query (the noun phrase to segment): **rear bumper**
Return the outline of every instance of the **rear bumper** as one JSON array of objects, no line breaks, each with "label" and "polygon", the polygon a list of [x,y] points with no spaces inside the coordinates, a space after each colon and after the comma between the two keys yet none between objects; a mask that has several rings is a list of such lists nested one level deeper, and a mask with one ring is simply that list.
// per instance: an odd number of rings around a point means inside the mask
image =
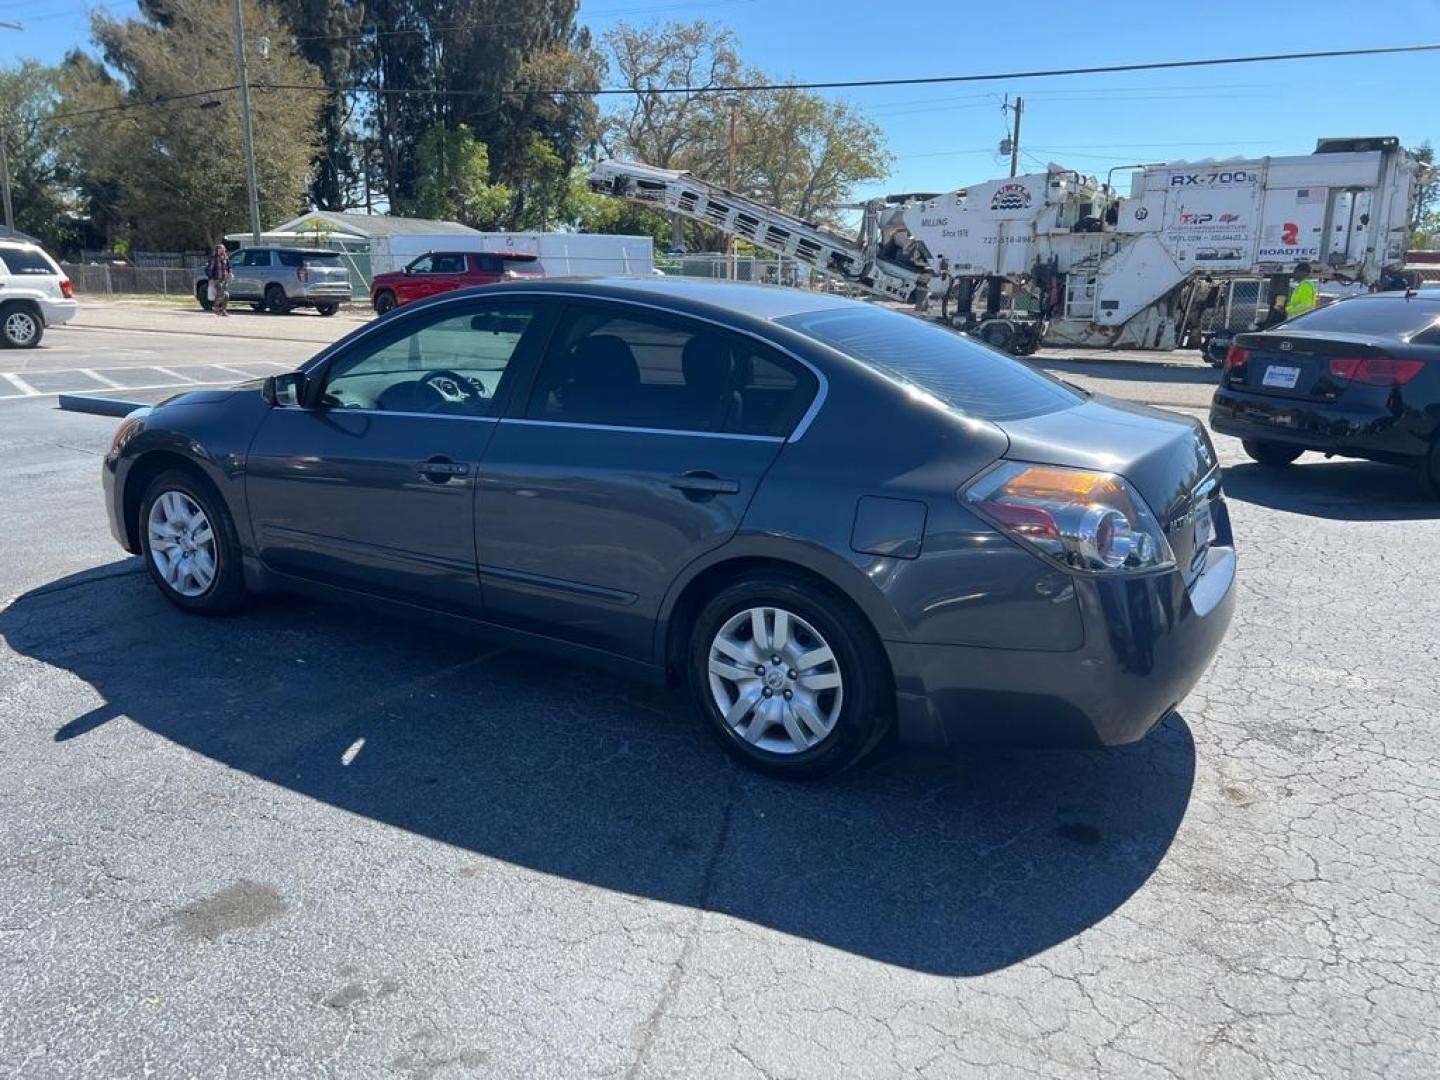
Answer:
[{"label": "rear bumper", "polygon": [[1199,679],[1220,646],[1233,613],[1236,558],[1233,547],[1211,548],[1206,569],[1188,590],[1179,572],[1125,580],[1074,579],[1086,631],[1083,647],[1063,653],[885,642],[896,681],[901,741],[933,747],[967,745],[1114,746],[1139,740],[1178,705]]},{"label": "rear bumper", "polygon": [[1283,443],[1348,456],[1389,458],[1410,457],[1420,458],[1427,454],[1434,431],[1426,428],[1416,412],[1394,412],[1382,405],[1320,403],[1246,392],[1222,386],[1215,392],[1210,409],[1210,425],[1215,431],[1236,437]]},{"label": "rear bumper", "polygon": [[327,303],[348,304],[352,299],[352,290],[348,284],[340,283],[311,286],[290,296],[290,302],[294,304],[314,304]]},{"label": "rear bumper", "polygon": [[59,325],[69,322],[75,315],[78,307],[76,299],[52,299],[46,298],[39,301],[42,318],[47,327]]}]

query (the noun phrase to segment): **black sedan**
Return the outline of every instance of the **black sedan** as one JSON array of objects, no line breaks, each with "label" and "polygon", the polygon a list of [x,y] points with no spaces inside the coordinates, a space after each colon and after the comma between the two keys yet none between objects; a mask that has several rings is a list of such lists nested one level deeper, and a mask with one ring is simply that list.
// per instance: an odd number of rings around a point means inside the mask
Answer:
[{"label": "black sedan", "polygon": [[229,612],[258,590],[296,590],[355,601],[687,687],[702,721],[747,763],[783,776],[819,776],[857,761],[893,727],[906,742],[935,746],[972,741],[1120,744],[1140,738],[1183,699],[1216,651],[1230,619],[1235,556],[1213,448],[1195,420],[1089,396],[946,329],[866,304],[783,288],[665,279],[516,283],[448,294],[363,327],[292,374],[224,391],[193,391],[124,420],[102,470],[113,532],[127,550],[141,554],[161,593],[189,612]]},{"label": "black sedan", "polygon": [[1426,290],[1361,296],[1337,302],[1260,333],[1239,334],[1230,348],[1211,409],[1212,428],[1241,438],[1247,454],[1264,465],[1288,465],[1307,449],[1413,467],[1433,494],[1440,495],[1440,293]]}]

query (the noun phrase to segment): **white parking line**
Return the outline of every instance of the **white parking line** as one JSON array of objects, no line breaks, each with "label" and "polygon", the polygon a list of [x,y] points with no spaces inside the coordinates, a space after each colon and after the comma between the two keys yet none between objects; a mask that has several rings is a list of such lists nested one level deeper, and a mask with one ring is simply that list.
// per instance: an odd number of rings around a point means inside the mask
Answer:
[{"label": "white parking line", "polygon": [[83,374],[103,384],[112,388],[122,388],[122,384],[116,382],[102,375],[91,369],[77,369]]},{"label": "white parking line", "polygon": [[197,381],[178,372],[167,368],[154,365],[151,369],[174,379],[188,383],[193,383]]},{"label": "white parking line", "polygon": [[17,389],[22,392],[18,395],[6,395],[10,397],[38,396],[41,392],[28,384],[17,375],[10,373],[0,373],[0,377],[2,377],[9,382]]}]

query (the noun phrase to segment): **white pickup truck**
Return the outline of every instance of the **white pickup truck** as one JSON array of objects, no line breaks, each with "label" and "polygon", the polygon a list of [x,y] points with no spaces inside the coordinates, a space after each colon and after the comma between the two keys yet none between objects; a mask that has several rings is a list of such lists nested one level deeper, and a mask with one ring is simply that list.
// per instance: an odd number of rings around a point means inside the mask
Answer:
[{"label": "white pickup truck", "polygon": [[71,282],[44,250],[34,244],[10,240],[0,240],[0,345],[11,348],[32,348],[39,344],[46,327],[62,324],[73,318],[77,307]]}]

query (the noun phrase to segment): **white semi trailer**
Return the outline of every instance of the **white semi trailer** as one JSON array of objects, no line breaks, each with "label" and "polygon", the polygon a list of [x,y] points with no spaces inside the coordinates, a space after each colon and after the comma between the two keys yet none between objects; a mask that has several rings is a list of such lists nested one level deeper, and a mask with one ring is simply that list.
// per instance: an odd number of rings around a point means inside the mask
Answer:
[{"label": "white semi trailer", "polygon": [[[1312,155],[1140,165],[1112,172],[1104,181],[1053,164],[1044,172],[990,181],[942,194],[899,197],[867,204],[859,236],[852,240],[681,173],[618,162],[601,163],[590,180],[596,190],[662,206],[852,281],[879,295],[908,300],[920,292],[944,298],[938,307],[947,320],[1014,352],[1030,352],[1040,343],[1170,349],[1185,340],[1206,300],[1228,281],[1258,279],[1283,289],[1298,262],[1308,262],[1319,277],[1368,286],[1381,285],[1403,265],[1414,198],[1427,170],[1388,138],[1322,139]],[[1121,196],[1113,183],[1114,172],[1129,172],[1129,193]]]}]

